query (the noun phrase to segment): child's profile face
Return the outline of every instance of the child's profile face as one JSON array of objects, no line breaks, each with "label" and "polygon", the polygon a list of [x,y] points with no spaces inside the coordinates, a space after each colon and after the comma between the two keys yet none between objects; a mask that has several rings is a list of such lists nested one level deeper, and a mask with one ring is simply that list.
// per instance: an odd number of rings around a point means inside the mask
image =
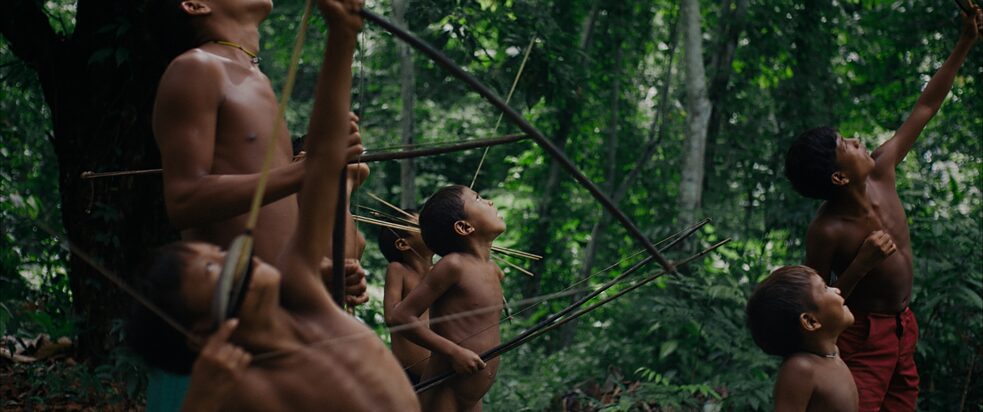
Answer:
[{"label": "child's profile face", "polygon": [[483,198],[476,192],[468,188],[464,188],[461,193],[462,200],[464,204],[464,209],[468,222],[472,224],[478,233],[495,235],[496,236],[505,231],[506,227],[505,222],[491,201]]},{"label": "child's profile face", "polygon": [[874,166],[874,161],[865,145],[858,139],[846,139],[837,133],[836,142],[836,164],[839,170],[852,179],[862,180],[870,173]]},{"label": "child's profile face", "polygon": [[818,274],[814,274],[811,278],[812,295],[813,301],[816,307],[815,315],[822,325],[836,329],[841,330],[853,324],[854,320],[854,316],[850,310],[845,304],[845,300],[842,296],[838,288],[827,286],[823,280]]}]

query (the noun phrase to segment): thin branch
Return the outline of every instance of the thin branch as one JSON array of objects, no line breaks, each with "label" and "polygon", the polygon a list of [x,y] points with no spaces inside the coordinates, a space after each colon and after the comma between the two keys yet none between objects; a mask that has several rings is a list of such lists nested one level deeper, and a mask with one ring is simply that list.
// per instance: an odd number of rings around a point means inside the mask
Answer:
[{"label": "thin branch", "polygon": [[[365,163],[392,160],[396,160],[435,155],[510,143],[525,139],[527,135],[519,134],[514,134],[485,139],[480,139],[444,145],[444,146],[405,151],[371,153],[363,155],[356,159],[350,160],[349,164]],[[81,174],[81,179],[89,179],[163,173],[161,168],[140,170],[107,172],[98,172],[86,171]]]}]

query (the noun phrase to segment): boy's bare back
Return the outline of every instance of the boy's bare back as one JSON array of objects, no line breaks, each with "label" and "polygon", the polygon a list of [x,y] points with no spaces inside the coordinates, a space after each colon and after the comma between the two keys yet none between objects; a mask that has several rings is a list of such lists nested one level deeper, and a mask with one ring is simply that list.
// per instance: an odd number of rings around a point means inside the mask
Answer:
[{"label": "boy's bare back", "polygon": [[845,363],[838,356],[829,358],[807,353],[798,353],[787,358],[782,364],[774,390],[775,412],[792,411],[799,411],[799,405],[808,405],[805,411],[820,412],[853,412],[858,410],[858,393],[851,374]]}]

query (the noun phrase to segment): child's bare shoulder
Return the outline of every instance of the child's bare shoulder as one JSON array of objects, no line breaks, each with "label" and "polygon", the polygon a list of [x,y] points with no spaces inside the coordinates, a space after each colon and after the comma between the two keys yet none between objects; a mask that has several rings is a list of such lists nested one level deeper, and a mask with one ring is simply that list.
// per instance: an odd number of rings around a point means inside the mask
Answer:
[{"label": "child's bare shoulder", "polygon": [[789,380],[801,383],[812,382],[816,372],[816,364],[813,358],[815,355],[803,354],[793,354],[784,360],[779,370],[778,380]]},{"label": "child's bare shoulder", "polygon": [[432,270],[456,270],[470,267],[475,264],[475,259],[462,253],[449,253],[441,258],[434,266]]},{"label": "child's bare shoulder", "polygon": [[403,264],[399,262],[390,262],[387,267],[387,273],[402,274],[406,274],[404,273],[410,270]]},{"label": "child's bare shoulder", "polygon": [[838,239],[841,234],[845,221],[840,217],[827,211],[826,207],[821,207],[811,222],[807,230],[807,238],[811,239],[832,241]]}]

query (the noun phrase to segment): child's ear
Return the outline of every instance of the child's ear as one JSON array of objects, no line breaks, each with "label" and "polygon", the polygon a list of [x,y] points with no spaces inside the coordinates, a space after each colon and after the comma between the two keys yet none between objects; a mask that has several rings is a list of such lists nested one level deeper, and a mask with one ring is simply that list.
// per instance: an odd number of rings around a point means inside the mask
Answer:
[{"label": "child's ear", "polygon": [[459,220],[454,223],[454,230],[458,235],[463,236],[467,236],[475,231],[475,227],[468,222],[463,220]]},{"label": "child's ear", "polygon": [[849,184],[850,180],[848,176],[844,173],[840,171],[835,171],[831,176],[831,182],[835,185],[840,186],[844,186]]},{"label": "child's ear", "polygon": [[409,244],[405,238],[400,238],[395,241],[395,245],[396,249],[403,252],[407,251],[411,248]]},{"label": "child's ear", "polygon": [[193,16],[204,15],[211,13],[211,11],[208,5],[200,1],[194,0],[186,0],[182,1],[180,5],[182,9],[186,13]]},{"label": "child's ear", "polygon": [[821,322],[810,312],[806,312],[799,315],[800,326],[807,332],[814,332],[820,329],[822,326]]}]

